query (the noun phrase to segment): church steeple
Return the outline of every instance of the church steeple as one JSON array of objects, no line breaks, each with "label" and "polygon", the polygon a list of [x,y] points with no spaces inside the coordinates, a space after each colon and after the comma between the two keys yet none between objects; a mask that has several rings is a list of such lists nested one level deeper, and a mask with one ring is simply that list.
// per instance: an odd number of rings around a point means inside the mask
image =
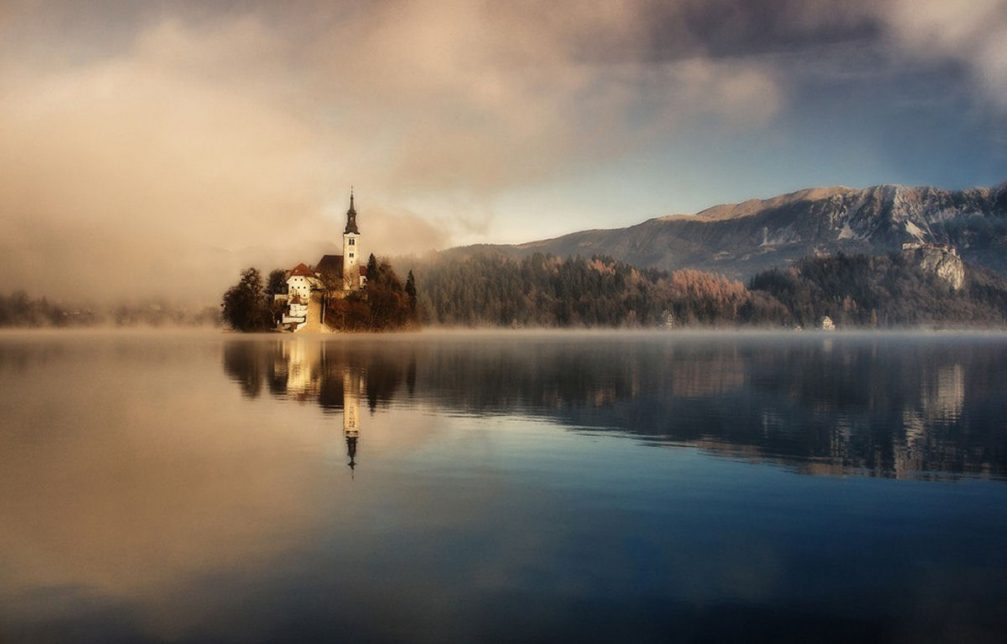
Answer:
[{"label": "church steeple", "polygon": [[353,188],[351,187],[349,210],[347,210],[347,222],[344,230],[344,234],[354,233],[355,234],[360,234],[356,222],[356,212],[354,204],[354,199]]},{"label": "church steeple", "polygon": [[357,224],[356,217],[357,213],[355,209],[353,189],[351,185],[350,198],[346,224],[343,236],[343,291],[355,291],[362,287],[360,269],[361,254],[360,241],[360,234]]}]

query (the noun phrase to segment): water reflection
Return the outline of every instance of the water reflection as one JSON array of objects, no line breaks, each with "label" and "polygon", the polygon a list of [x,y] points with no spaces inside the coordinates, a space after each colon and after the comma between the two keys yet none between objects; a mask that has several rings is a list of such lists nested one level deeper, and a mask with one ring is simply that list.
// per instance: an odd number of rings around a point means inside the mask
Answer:
[{"label": "water reflection", "polygon": [[892,337],[789,338],[757,337],[637,337],[630,340],[609,336],[582,341],[526,338],[518,343],[489,337],[476,340],[434,338],[419,342],[331,342],[295,339],[255,343],[234,340],[224,348],[224,369],[248,397],[257,397],[267,384],[272,396],[295,401],[315,401],[326,411],[352,416],[348,401],[366,396],[370,410],[391,404],[428,405],[442,412],[480,416],[522,416],[549,419],[576,431],[614,431],[639,437],[654,445],[687,444],[724,457],[777,462],[809,474],[858,474],[902,478],[945,478],[967,475],[1001,478],[1007,471],[1007,439],[997,420],[1006,410],[999,387],[1007,359],[1003,345],[969,337],[950,342]]},{"label": "water reflection", "polygon": [[352,471],[356,466],[355,461],[360,428],[359,401],[362,383],[361,375],[346,368],[343,372],[343,428],[347,446],[348,464]]},{"label": "water reflection", "polygon": [[[63,335],[0,340],[0,627],[0,642],[493,641],[663,642],[673,637],[689,641],[1004,641],[1007,594],[1007,485],[979,480],[908,484],[882,478],[1003,477],[1006,360],[1003,338],[835,337],[826,348],[819,337],[651,335],[430,335],[315,339],[268,337]],[[870,477],[795,476],[793,472],[878,475]]]},{"label": "water reflection", "polygon": [[[219,374],[219,340],[212,338],[61,336],[23,341],[0,339],[0,545],[0,642],[185,640],[185,632],[229,602],[214,589],[191,580],[256,569],[304,541],[322,521],[316,509],[337,489],[325,466],[297,447],[312,439],[311,432],[292,432],[289,423],[256,423],[254,418],[235,414],[226,401],[235,391]],[[236,370],[253,385],[257,379],[246,364]],[[244,628],[254,628],[254,619],[246,618]]]},{"label": "water reflection", "polygon": [[223,356],[224,369],[239,385],[246,398],[258,398],[265,388],[275,397],[298,402],[316,401],[326,413],[341,413],[346,446],[347,464],[352,472],[356,467],[361,422],[360,415],[361,400],[365,398],[370,412],[390,402],[399,387],[405,380],[411,389],[415,381],[415,363],[398,364],[381,355],[363,356],[332,344],[298,339],[263,343],[236,341],[225,345]]}]

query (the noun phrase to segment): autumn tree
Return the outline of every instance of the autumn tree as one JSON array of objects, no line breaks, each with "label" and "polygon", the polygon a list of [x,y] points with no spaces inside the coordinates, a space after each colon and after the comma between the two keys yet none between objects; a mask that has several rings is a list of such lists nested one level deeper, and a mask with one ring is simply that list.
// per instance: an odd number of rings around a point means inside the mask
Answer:
[{"label": "autumn tree", "polygon": [[[368,259],[366,285],[362,290],[352,293],[341,299],[334,299],[329,302],[326,320],[341,330],[370,331],[398,330],[414,326],[417,320],[414,304],[401,281],[388,261],[378,261],[373,254]],[[412,286],[415,294],[415,279]]]}]

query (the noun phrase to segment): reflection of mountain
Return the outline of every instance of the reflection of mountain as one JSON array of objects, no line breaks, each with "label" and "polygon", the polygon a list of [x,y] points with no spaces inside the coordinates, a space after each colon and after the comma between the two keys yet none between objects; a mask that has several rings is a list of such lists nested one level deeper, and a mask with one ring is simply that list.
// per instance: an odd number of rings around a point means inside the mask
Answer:
[{"label": "reflection of mountain", "polygon": [[922,407],[923,412],[929,419],[940,419],[946,421],[953,421],[959,417],[963,408],[965,399],[965,378],[964,369],[961,364],[955,363],[948,365],[944,365],[930,373],[930,377],[923,384],[924,389],[921,393]]},{"label": "reflection of mountain", "polygon": [[[347,387],[357,386],[373,410],[399,396],[468,414],[541,416],[577,429],[622,431],[661,444],[686,444],[728,457],[784,462],[807,473],[866,473],[880,476],[945,477],[967,472],[997,476],[1007,473],[1007,440],[997,423],[1007,409],[999,390],[1007,357],[1000,343],[979,339],[933,342],[923,339],[837,337],[823,342],[820,337],[746,336],[564,336],[503,338],[460,335],[381,344],[275,342],[263,344],[235,341],[225,349],[225,368],[249,396],[258,396],[265,381],[274,395],[294,400],[316,399],[325,410],[342,410]],[[356,373],[356,385],[345,377]]]}]

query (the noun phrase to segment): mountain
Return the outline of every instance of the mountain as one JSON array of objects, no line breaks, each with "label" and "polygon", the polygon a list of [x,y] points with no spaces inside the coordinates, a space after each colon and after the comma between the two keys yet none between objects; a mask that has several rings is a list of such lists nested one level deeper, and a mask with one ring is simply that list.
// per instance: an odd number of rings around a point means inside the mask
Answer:
[{"label": "mountain", "polygon": [[495,253],[519,257],[540,253],[567,256],[605,255],[638,266],[671,270],[697,268],[744,280],[766,268],[788,264],[802,257],[844,252],[850,254],[882,254],[900,249],[905,241],[954,245],[965,260],[1007,274],[1007,182],[996,187],[959,190],[891,185],[857,189],[843,187],[815,188],[770,198],[716,206],[693,215],[674,215],[655,218],[627,228],[582,231],[555,238],[516,245],[479,245],[450,249],[447,253],[465,255]]}]

